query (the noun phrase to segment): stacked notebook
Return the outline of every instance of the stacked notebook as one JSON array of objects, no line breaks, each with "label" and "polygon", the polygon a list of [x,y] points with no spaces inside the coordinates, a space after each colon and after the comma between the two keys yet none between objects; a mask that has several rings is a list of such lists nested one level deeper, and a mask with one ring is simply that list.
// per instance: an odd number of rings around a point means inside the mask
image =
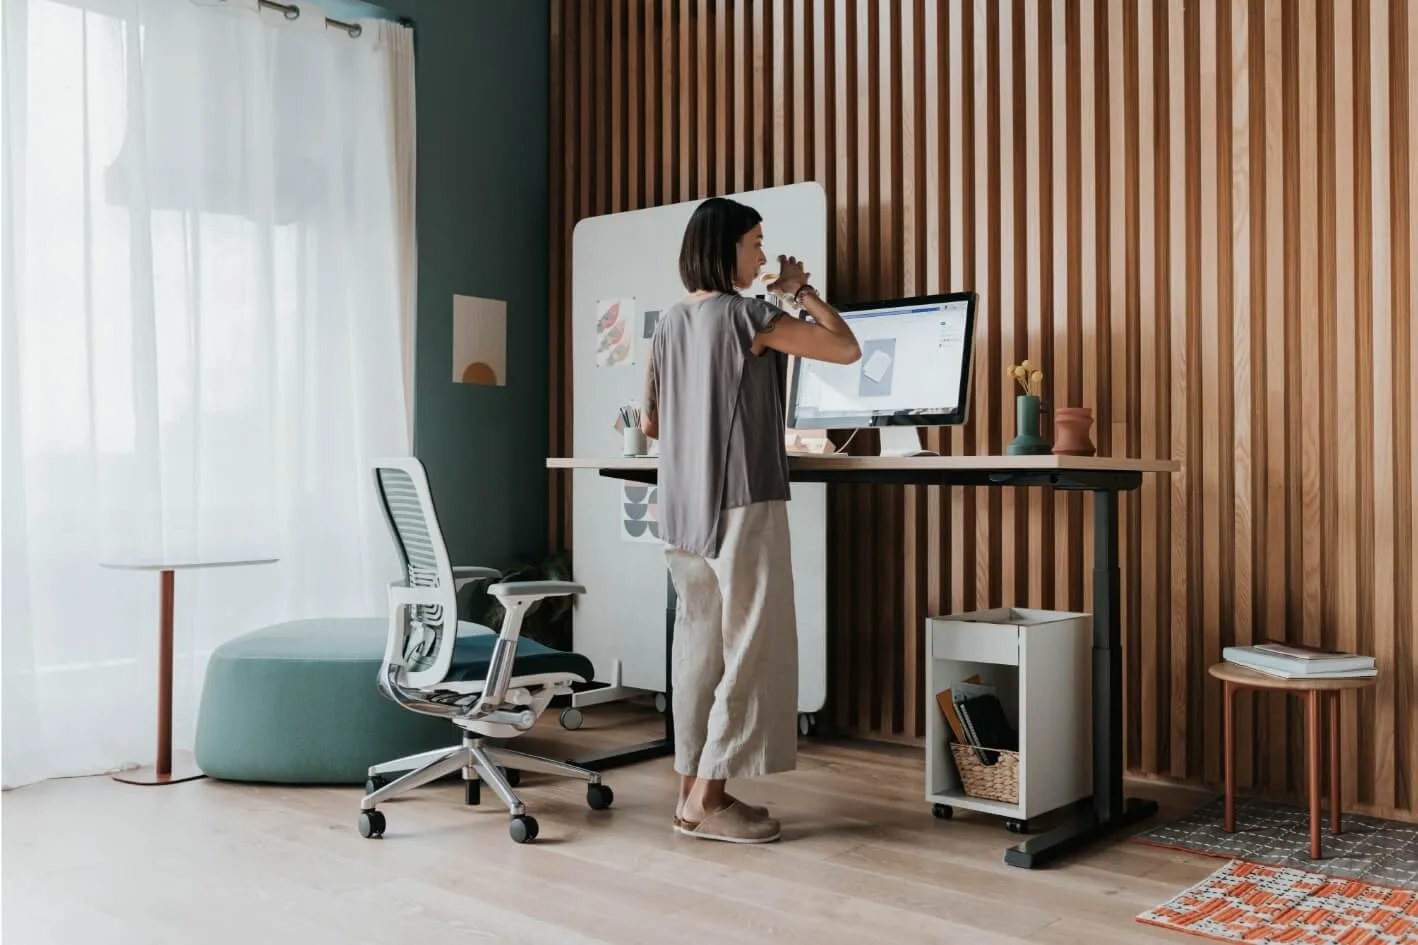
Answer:
[{"label": "stacked notebook", "polygon": [[1222,654],[1224,660],[1268,675],[1289,679],[1359,678],[1375,676],[1377,671],[1374,657],[1282,642],[1270,641],[1252,646],[1233,646],[1224,648]]},{"label": "stacked notebook", "polygon": [[980,684],[978,676],[972,676],[969,680],[958,682],[951,688],[937,694],[937,700],[955,742],[973,747],[982,764],[994,765],[998,759],[998,749],[1018,751],[1018,735],[1010,724],[1003,707],[992,686]]}]

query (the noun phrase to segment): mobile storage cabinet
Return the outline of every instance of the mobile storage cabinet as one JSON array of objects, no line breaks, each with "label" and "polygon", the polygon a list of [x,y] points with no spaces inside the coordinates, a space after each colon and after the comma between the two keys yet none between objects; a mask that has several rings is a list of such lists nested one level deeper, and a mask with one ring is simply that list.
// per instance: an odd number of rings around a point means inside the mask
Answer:
[{"label": "mobile storage cabinet", "polygon": [[[956,808],[1002,816],[1011,831],[1026,832],[1029,819],[1081,800],[1091,795],[1091,615],[1078,613],[1006,608],[927,620],[925,796],[937,817],[950,818]],[[992,686],[1018,736],[1018,783],[1016,804],[966,794],[950,746],[951,732],[936,695],[976,675],[982,685]]]}]

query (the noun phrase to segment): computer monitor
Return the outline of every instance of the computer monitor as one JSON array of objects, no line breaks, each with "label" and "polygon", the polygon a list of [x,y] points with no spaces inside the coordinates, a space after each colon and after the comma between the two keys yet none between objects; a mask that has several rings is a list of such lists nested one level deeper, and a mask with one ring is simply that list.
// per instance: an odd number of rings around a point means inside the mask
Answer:
[{"label": "computer monitor", "polygon": [[862,356],[855,364],[842,365],[796,358],[790,392],[788,426],[797,429],[881,428],[881,455],[930,455],[920,447],[918,427],[964,424],[970,401],[975,313],[978,298],[975,292],[956,293],[850,304],[838,308],[861,344]]}]

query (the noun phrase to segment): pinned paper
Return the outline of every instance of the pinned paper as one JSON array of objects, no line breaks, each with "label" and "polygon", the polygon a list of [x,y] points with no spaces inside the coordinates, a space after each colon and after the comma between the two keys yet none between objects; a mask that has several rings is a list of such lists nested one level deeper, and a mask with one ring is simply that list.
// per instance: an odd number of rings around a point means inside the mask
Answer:
[{"label": "pinned paper", "polygon": [[863,344],[863,358],[859,384],[858,395],[864,397],[877,397],[889,395],[892,391],[896,340],[892,339],[869,340]]},{"label": "pinned paper", "polygon": [[871,356],[863,367],[863,372],[873,383],[880,383],[892,362],[892,357],[881,350],[877,350]]},{"label": "pinned paper", "polygon": [[621,537],[624,542],[657,544],[661,542],[658,517],[658,486],[623,483],[621,501]]},{"label": "pinned paper", "polygon": [[596,303],[597,334],[596,365],[600,367],[626,366],[634,363],[633,352],[634,345],[633,328],[635,313],[635,299],[626,298],[600,301]]},{"label": "pinned paper", "polygon": [[506,301],[455,295],[453,299],[453,354],[452,377],[454,383],[494,386],[506,386]]},{"label": "pinned paper", "polygon": [[650,310],[641,313],[636,334],[634,359],[638,363],[646,363],[650,360],[655,334],[661,315],[661,310]]}]

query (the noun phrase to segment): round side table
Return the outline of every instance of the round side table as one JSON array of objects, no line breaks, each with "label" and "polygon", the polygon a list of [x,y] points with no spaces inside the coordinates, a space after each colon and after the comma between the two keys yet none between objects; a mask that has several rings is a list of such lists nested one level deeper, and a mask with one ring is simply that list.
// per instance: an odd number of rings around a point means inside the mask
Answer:
[{"label": "round side table", "polygon": [[172,746],[173,653],[174,645],[173,619],[175,571],[182,570],[256,565],[274,563],[278,558],[251,558],[241,559],[204,558],[200,559],[113,561],[99,562],[103,567],[122,570],[155,571],[160,572],[159,673],[157,751],[155,764],[112,775],[116,781],[140,785],[162,785],[197,779],[204,776],[194,763],[184,757],[174,769]]},{"label": "round side table", "polygon": [[1321,767],[1322,741],[1321,703],[1328,702],[1329,754],[1329,801],[1331,834],[1341,833],[1340,766],[1340,696],[1343,691],[1366,688],[1376,683],[1376,677],[1310,679],[1300,678],[1288,679],[1271,676],[1234,663],[1222,662],[1209,667],[1209,674],[1223,683],[1225,809],[1224,829],[1228,834],[1235,831],[1234,815],[1235,801],[1233,704],[1235,693],[1243,689],[1268,690],[1303,696],[1306,707],[1307,771],[1310,823],[1310,855],[1313,860],[1322,857],[1321,820]]}]

